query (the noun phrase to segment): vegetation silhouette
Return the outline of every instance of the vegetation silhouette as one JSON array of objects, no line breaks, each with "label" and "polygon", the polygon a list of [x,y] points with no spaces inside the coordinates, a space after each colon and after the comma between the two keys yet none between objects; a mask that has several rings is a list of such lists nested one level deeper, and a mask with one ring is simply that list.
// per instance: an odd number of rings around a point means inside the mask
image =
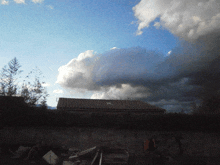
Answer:
[{"label": "vegetation silhouette", "polygon": [[97,113],[89,114],[76,114],[54,110],[50,110],[44,109],[40,107],[26,107],[19,110],[16,108],[7,109],[6,113],[4,114],[3,121],[3,126],[8,126],[13,127],[17,126],[28,127],[87,127],[123,129],[139,130],[158,131],[187,131],[210,132],[215,132],[219,130],[220,123],[219,119],[220,115],[195,114],[191,115],[191,114],[170,113],[162,115],[145,115],[139,116],[132,114],[127,117],[127,115],[107,114],[95,114]]},{"label": "vegetation silhouette", "polygon": [[21,96],[23,97],[25,102],[31,106],[35,106],[39,104],[40,105],[45,108],[47,107],[46,100],[49,95],[48,94],[45,87],[43,87],[44,82],[41,81],[40,78],[42,75],[41,71],[37,68],[37,67],[30,72],[29,73],[24,79],[23,77],[23,82],[21,86],[18,85],[18,80],[22,79],[20,78],[22,77],[18,77],[22,70],[20,70],[21,66],[18,61],[16,57],[9,61],[8,65],[5,65],[2,69],[0,76],[0,95],[3,96]]}]

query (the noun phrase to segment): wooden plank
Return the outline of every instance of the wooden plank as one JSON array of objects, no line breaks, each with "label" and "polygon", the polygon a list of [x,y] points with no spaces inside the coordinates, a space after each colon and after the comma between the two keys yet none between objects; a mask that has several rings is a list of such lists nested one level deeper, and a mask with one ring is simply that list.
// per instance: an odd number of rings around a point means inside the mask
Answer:
[{"label": "wooden plank", "polygon": [[102,153],[101,151],[100,158],[99,165],[103,164],[102,163]]},{"label": "wooden plank", "polygon": [[95,161],[99,153],[99,149],[96,154],[91,163],[91,165],[93,165],[93,164]]}]

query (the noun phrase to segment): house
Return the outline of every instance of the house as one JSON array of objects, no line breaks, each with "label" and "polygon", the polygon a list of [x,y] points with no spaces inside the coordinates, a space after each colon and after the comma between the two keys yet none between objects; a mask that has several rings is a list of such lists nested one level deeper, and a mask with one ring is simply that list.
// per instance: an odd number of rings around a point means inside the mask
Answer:
[{"label": "house", "polygon": [[84,99],[64,98],[59,98],[58,104],[57,106],[57,110],[64,111],[72,112],[73,113],[100,113],[130,113],[159,114],[164,114],[166,110],[144,102],[137,100],[111,100],[91,99]]},{"label": "house", "polygon": [[0,107],[3,108],[23,108],[27,106],[27,104],[25,102],[23,97],[7,96],[0,96]]},{"label": "house", "polygon": [[[5,118],[5,115],[8,116],[18,115],[21,111],[19,110],[23,110],[22,111],[26,109],[27,108],[27,104],[25,102],[23,97],[6,96],[0,96],[0,121],[2,121],[3,119],[3,115]],[[0,128],[2,128],[2,123],[0,122]]]}]

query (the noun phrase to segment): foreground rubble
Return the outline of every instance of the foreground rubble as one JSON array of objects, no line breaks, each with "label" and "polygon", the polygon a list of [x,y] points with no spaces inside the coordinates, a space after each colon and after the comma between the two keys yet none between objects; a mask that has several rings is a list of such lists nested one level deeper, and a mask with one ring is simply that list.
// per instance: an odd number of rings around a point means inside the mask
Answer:
[{"label": "foreground rubble", "polygon": [[[0,146],[0,164],[9,165],[26,165],[34,163],[41,165],[55,164],[58,165],[88,165],[105,164],[127,164],[131,165],[150,164],[216,164],[215,161],[219,163],[220,152],[219,143],[219,133],[187,132],[157,132],[126,130],[117,130],[85,128],[77,128],[42,128],[9,128],[2,130],[0,137],[1,141]],[[34,159],[24,160],[26,158],[30,148],[32,148],[39,139],[44,140],[47,145]],[[153,137],[155,138],[155,150],[151,152],[144,151],[145,143],[148,140]],[[17,144],[16,147],[5,147],[4,144]],[[24,154],[19,156],[20,151],[26,148],[27,150]],[[33,144],[26,144],[26,142],[30,142]],[[54,159],[52,159],[53,155],[56,155]],[[52,161],[44,160],[48,158]],[[10,148],[12,152],[9,151]]]},{"label": "foreground rubble", "polygon": [[10,159],[16,160],[19,161],[21,160],[32,163],[39,163],[39,161],[44,162],[44,164],[59,165],[91,165],[112,164],[128,164],[129,156],[129,152],[125,149],[116,148],[102,147],[104,146],[99,147],[95,146],[91,148],[81,151],[75,148],[63,149],[65,148],[55,148],[47,146],[42,147],[43,149],[38,151],[32,159],[25,159],[29,153],[32,147],[23,146],[19,146],[17,150],[13,152],[10,146],[3,150],[4,153],[1,152],[1,156],[10,155]]},{"label": "foreground rubble", "polygon": [[[33,164],[40,165],[47,165],[51,164],[58,165],[88,165],[113,164],[117,165],[121,164],[136,165],[156,164],[171,165],[190,165],[194,164],[201,165],[219,165],[220,157],[191,157],[184,155],[177,155],[170,160],[166,158],[166,159],[163,163],[163,159],[156,154],[148,153],[144,155],[132,154],[130,152],[128,156],[127,150],[121,149],[101,147],[93,147],[86,150],[80,151],[75,148],[71,148],[67,149],[52,147],[48,147],[35,158],[31,160],[24,160],[25,154],[19,158],[12,158],[13,154],[8,150],[12,146],[4,147],[3,149],[1,146],[0,159],[0,164],[5,165],[29,165]],[[50,158],[46,160],[46,159],[42,157]],[[107,161],[110,160],[110,162]]]},{"label": "foreground rubble", "polygon": [[129,154],[127,150],[125,149],[116,148],[104,147],[96,147],[96,146],[80,152],[79,152],[69,156],[69,155],[64,156],[63,165],[73,165],[77,164],[84,165],[88,164],[92,165],[99,164],[99,165],[104,164],[128,164],[129,156]]}]

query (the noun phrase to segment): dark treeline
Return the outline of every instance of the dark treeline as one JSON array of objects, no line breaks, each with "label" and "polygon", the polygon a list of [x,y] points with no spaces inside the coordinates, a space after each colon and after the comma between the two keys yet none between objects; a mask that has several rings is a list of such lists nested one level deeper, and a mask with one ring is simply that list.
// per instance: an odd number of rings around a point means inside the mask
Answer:
[{"label": "dark treeline", "polygon": [[[24,102],[30,106],[34,106],[39,105],[45,108],[47,107],[47,98],[49,95],[46,89],[43,85],[46,83],[41,81],[42,73],[37,67],[31,71],[24,78],[20,77],[20,75],[23,71],[24,70],[20,70],[21,66],[18,61],[16,57],[9,61],[8,65],[5,65],[0,72],[0,97],[3,96],[7,97],[5,101],[9,101],[8,97],[13,97],[18,96],[22,97]],[[2,104],[4,97],[0,98],[0,107],[2,107],[1,103]],[[14,103],[16,101],[12,99],[11,99]]]},{"label": "dark treeline", "polygon": [[61,112],[56,110],[48,110],[41,108],[31,107],[25,108],[15,109],[11,108],[3,111],[2,118],[2,126],[4,127],[8,126],[13,127],[17,126],[32,127],[42,127],[46,126],[53,127],[92,127],[105,128],[128,129],[136,129],[154,131],[196,131],[215,132],[219,130],[220,124],[220,115],[214,115],[194,114],[196,115],[173,113],[161,115],[143,115],[125,114],[121,115],[115,114],[100,114],[96,113],[88,114],[74,114],[65,112]]}]

